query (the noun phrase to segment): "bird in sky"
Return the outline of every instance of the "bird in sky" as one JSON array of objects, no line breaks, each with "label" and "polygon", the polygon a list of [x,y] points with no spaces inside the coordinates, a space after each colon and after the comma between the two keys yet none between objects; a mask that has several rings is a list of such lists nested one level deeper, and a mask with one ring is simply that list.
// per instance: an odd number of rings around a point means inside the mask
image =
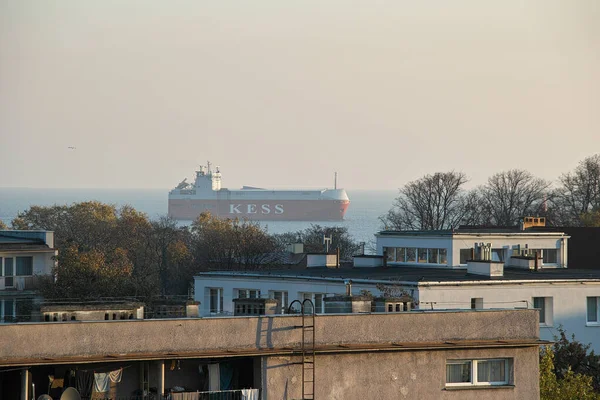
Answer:
[{"label": "bird in sky", "polygon": [[73,150],[75,150],[77,148],[73,146],[69,146],[68,149]]}]

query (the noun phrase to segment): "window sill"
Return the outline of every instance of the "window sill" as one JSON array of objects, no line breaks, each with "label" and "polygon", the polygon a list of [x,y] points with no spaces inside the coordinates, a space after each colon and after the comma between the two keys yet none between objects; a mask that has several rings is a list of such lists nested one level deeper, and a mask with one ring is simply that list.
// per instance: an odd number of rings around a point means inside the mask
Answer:
[{"label": "window sill", "polygon": [[540,325],[539,323],[540,328],[554,328],[553,324],[540,323]]},{"label": "window sill", "polygon": [[457,390],[473,390],[504,389],[513,389],[516,387],[513,385],[468,385],[460,386],[462,385],[458,385],[456,386],[446,386],[444,390],[452,391]]},{"label": "window sill", "polygon": [[586,322],[586,327],[600,327],[600,322]]}]

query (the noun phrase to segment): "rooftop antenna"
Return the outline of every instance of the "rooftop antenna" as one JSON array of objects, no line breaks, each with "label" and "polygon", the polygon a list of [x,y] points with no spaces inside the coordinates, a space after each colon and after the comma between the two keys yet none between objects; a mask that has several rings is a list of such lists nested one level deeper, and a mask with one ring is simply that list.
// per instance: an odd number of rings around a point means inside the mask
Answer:
[{"label": "rooftop antenna", "polygon": [[331,243],[332,239],[332,237],[331,235],[328,237],[324,235],[323,236],[323,244],[325,244],[326,248],[326,253],[329,253],[329,247]]},{"label": "rooftop antenna", "polygon": [[335,172],[334,175],[334,189],[337,189],[337,172]]}]

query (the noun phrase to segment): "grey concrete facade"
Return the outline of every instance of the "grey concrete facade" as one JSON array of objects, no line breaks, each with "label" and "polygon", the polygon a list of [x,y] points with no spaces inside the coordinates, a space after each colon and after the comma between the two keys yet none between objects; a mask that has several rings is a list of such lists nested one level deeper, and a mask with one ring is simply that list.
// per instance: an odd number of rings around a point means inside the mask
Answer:
[{"label": "grey concrete facade", "polygon": [[[538,380],[538,315],[536,310],[487,310],[463,312],[415,311],[395,314],[321,315],[315,318],[316,356],[316,399],[394,399],[413,398],[426,399],[453,398],[533,399],[539,397]],[[35,323],[0,325],[0,367],[55,365],[107,362],[182,359],[212,359],[239,357],[253,358],[259,367],[263,399],[298,399],[301,391],[301,366],[298,362],[301,342],[301,318],[297,316],[262,316],[192,319]],[[510,385],[504,387],[466,388],[445,388],[446,360],[503,358],[512,360]]]}]

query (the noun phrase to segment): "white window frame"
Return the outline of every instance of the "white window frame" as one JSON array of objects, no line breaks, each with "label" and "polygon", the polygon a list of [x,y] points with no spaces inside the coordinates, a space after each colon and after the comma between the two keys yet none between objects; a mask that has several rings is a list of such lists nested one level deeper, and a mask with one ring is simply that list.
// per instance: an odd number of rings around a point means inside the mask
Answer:
[{"label": "white window frame", "polygon": [[275,294],[280,292],[283,305],[282,303],[278,306],[280,307],[279,313],[283,314],[287,312],[287,309],[289,305],[289,302],[288,291],[280,290],[273,290],[269,291],[269,298],[272,299],[276,299]]},{"label": "white window frame", "polygon": [[[452,364],[462,364],[468,362],[471,364],[470,375],[470,382],[447,382],[444,384],[448,387],[461,387],[484,386],[506,386],[510,385],[511,376],[512,360],[511,358],[492,358],[488,359],[463,359],[447,360],[445,365]],[[505,378],[504,381],[478,381],[477,367],[479,363],[488,362],[492,361],[504,361],[504,367],[505,369],[504,374]]]},{"label": "white window frame", "polygon": [[[261,298],[261,293],[260,289],[233,289],[235,290],[234,297],[247,299],[250,298]],[[251,292],[255,292],[255,297],[250,297]],[[242,292],[245,296],[246,297],[241,297],[240,295]]]},{"label": "white window frame", "polygon": [[[320,314],[325,313],[325,304],[323,300],[327,295],[326,293],[310,292],[301,292],[299,298],[300,302],[302,302],[307,298],[309,298],[312,302],[315,307],[315,312],[316,314]],[[322,296],[321,299],[321,305],[320,309],[317,309],[316,300],[316,296],[318,295]]]},{"label": "white window frame", "polygon": [[[223,314],[224,306],[223,308],[224,299],[223,292],[224,292],[222,287],[209,287],[207,288],[206,288],[208,292],[208,312],[212,315],[214,315]],[[216,311],[213,311],[213,307],[211,307],[212,295],[212,290],[216,290],[217,292],[217,304]]]},{"label": "white window frame", "polygon": [[537,309],[535,306],[535,298],[543,299],[544,304],[542,309],[540,309],[540,316],[543,312],[544,321],[539,323],[541,327],[553,327],[553,297],[547,296],[537,296],[532,298],[532,308]]},{"label": "white window frame", "polygon": [[[587,296],[586,299],[586,326],[600,326],[600,296]],[[589,312],[588,308],[589,306],[590,299],[595,299],[596,307],[596,321],[590,321],[588,320]]]}]

